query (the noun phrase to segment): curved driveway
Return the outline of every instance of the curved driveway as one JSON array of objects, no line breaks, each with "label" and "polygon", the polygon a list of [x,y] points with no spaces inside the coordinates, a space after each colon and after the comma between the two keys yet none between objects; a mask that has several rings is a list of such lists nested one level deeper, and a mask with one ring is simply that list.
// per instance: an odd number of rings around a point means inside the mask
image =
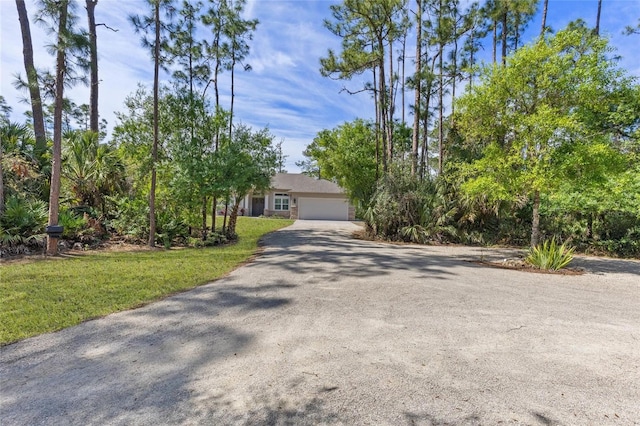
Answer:
[{"label": "curved driveway", "polygon": [[381,244],[350,239],[351,223],[300,221],[265,238],[263,254],[223,279],[136,310],[120,313],[0,348],[0,425],[260,424],[362,424],[423,425],[528,424],[557,425],[601,424],[630,425],[640,423],[640,262],[578,259],[589,273],[581,276],[544,275],[483,267],[468,260],[506,256],[504,251],[451,247],[424,247]]}]

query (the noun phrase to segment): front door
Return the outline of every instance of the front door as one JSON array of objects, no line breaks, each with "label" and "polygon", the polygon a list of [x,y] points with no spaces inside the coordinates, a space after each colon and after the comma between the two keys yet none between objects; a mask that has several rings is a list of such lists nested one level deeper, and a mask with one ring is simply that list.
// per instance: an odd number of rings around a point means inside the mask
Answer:
[{"label": "front door", "polygon": [[256,217],[260,216],[264,214],[265,201],[265,197],[253,197],[252,199],[252,203],[251,216]]}]

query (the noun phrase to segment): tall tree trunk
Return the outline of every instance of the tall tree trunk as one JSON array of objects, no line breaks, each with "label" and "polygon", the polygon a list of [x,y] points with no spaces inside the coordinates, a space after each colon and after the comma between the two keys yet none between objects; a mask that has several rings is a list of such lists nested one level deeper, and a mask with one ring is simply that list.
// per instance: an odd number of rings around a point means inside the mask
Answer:
[{"label": "tall tree trunk", "polygon": [[43,111],[37,72],[34,64],[32,43],[29,20],[24,0],[16,0],[16,4],[20,23],[23,46],[23,56],[29,91],[31,106],[35,139],[34,154],[39,161],[47,149],[47,145]]},{"label": "tall tree trunk", "polygon": [[239,203],[237,197],[232,208],[232,211],[230,216],[226,234],[229,239],[235,238],[237,220],[239,207]]},{"label": "tall tree trunk", "polygon": [[0,140],[0,217],[2,217],[4,210],[5,203],[4,202],[4,191],[3,174],[2,161],[3,153],[2,144]]},{"label": "tall tree trunk", "polygon": [[598,36],[599,36],[600,28],[601,10],[602,6],[602,0],[599,0],[598,3],[597,14],[596,21],[596,25],[594,31],[595,35]]},{"label": "tall tree trunk", "polygon": [[420,115],[421,89],[421,59],[422,54],[421,50],[422,38],[422,9],[421,0],[416,0],[417,5],[416,18],[416,68],[414,80],[415,87],[414,106],[414,116],[412,142],[412,165],[411,174],[415,176],[418,169],[418,158],[419,136]]},{"label": "tall tree trunk", "polygon": [[443,127],[444,121],[444,90],[443,67],[444,46],[441,42],[439,57],[439,107],[438,142],[439,157],[438,162],[438,176],[442,175],[443,171],[444,161],[444,131]]},{"label": "tall tree trunk", "polygon": [[457,27],[455,30],[454,48],[452,54],[452,79],[451,86],[452,84],[451,99],[451,122],[453,126],[454,121],[455,105],[454,105],[456,97],[456,86],[458,74],[457,63],[458,48],[458,44]]},{"label": "tall tree trunk", "polygon": [[521,17],[520,13],[516,12],[515,17],[515,26],[514,31],[515,29],[514,46],[514,51],[517,51],[519,45],[520,33],[520,25]]},{"label": "tall tree trunk", "polygon": [[548,8],[548,4],[549,0],[544,0],[543,7],[542,17],[541,28],[540,37],[543,38],[546,30],[546,23]]},{"label": "tall tree trunk", "polygon": [[217,206],[217,198],[215,195],[212,200],[212,228],[211,226],[212,232],[215,232],[216,228],[216,224]]},{"label": "tall tree trunk", "polygon": [[386,90],[384,54],[382,47],[383,40],[379,38],[378,42],[381,50],[380,54],[380,58],[378,66],[379,72],[379,113],[381,121],[382,139],[383,167],[383,173],[386,175],[388,168],[388,144],[387,131],[388,127],[386,121],[387,113],[386,111],[387,105],[386,99],[387,95]]},{"label": "tall tree trunk", "polygon": [[420,159],[420,177],[422,181],[426,175],[428,171],[428,111],[429,97],[427,94],[425,109],[423,113],[424,117],[422,124],[423,129],[422,134],[421,154]]},{"label": "tall tree trunk", "polygon": [[444,80],[443,76],[445,40],[444,39],[442,19],[443,13],[443,0],[439,0],[438,21],[438,31],[439,53],[439,75],[438,79],[439,89],[439,114],[438,137],[438,148],[439,152],[438,167],[438,176],[442,175],[443,168],[444,138],[443,128],[444,118],[444,106],[443,102],[444,92]]},{"label": "tall tree trunk", "polygon": [[379,178],[380,152],[380,107],[378,99],[377,78],[376,68],[374,66],[373,71],[373,88],[375,111],[375,140],[376,146],[375,150],[376,164],[375,176],[376,182]]},{"label": "tall tree trunk", "polygon": [[230,202],[229,196],[227,196],[225,202],[225,207],[224,212],[222,229],[222,233],[226,235],[227,231],[227,222],[228,214],[229,200]]},{"label": "tall tree trunk", "polygon": [[588,239],[593,239],[593,228],[594,214],[590,211],[587,216],[587,235],[586,235]]},{"label": "tall tree trunk", "polygon": [[229,125],[228,134],[229,138],[229,142],[231,142],[233,125],[234,107],[234,99],[235,95],[234,88],[235,66],[236,62],[235,57],[235,53],[232,53],[233,56],[231,68],[231,97],[230,104]]},{"label": "tall tree trunk", "polygon": [[[425,108],[423,112],[424,121],[423,122],[423,140],[421,158],[421,178],[425,177],[425,172],[428,173],[430,179],[429,152],[429,137],[428,133],[429,129],[429,113],[431,102],[431,97],[433,86],[433,82],[430,78],[427,82],[427,85],[424,91],[426,95],[425,100]],[[434,75],[436,63],[438,56],[436,53],[431,60],[430,71],[432,76]]]},{"label": "tall tree trunk", "polygon": [[[218,80],[220,69],[220,50],[219,46],[221,30],[217,28],[214,39],[215,57],[214,75],[213,77],[215,96],[215,111],[216,115],[220,113],[220,104]],[[217,199],[217,195],[212,195],[212,207],[211,211],[212,217],[212,232],[216,232]],[[215,153],[219,148],[220,127],[216,123],[214,146]],[[219,122],[216,116],[216,122]]]},{"label": "tall tree trunk", "polygon": [[208,231],[207,222],[207,208],[208,206],[207,201],[208,201],[206,196],[204,196],[202,202],[202,233],[201,237],[204,242],[207,238],[207,229]]},{"label": "tall tree trunk", "polygon": [[86,7],[88,19],[90,50],[90,130],[97,133],[99,132],[98,96],[99,89],[98,70],[97,43],[97,37],[95,17],[95,8],[99,0],[86,0]]},{"label": "tall tree trunk", "polygon": [[155,0],[155,34],[154,57],[154,85],[153,90],[154,94],[153,107],[153,133],[152,156],[151,184],[149,200],[149,210],[150,226],[149,239],[148,243],[150,247],[155,247],[156,224],[155,209],[155,204],[158,152],[159,130],[159,76],[160,54],[160,0]]},{"label": "tall tree trunk", "polygon": [[540,192],[536,190],[534,193],[533,205],[532,222],[531,243],[531,247],[534,247],[539,244],[540,236]]},{"label": "tall tree trunk", "polygon": [[[58,225],[59,213],[59,201],[61,182],[61,155],[62,133],[62,114],[64,97],[64,83],[66,60],[66,54],[65,45],[67,28],[68,10],[68,0],[60,0],[58,4],[59,10],[59,25],[57,39],[55,93],[54,116],[53,149],[51,178],[50,189],[48,223],[50,225]],[[47,239],[47,254],[54,255],[58,253],[58,238],[50,238]]]},{"label": "tall tree trunk", "polygon": [[[470,64],[469,79],[469,89],[473,89],[473,81],[474,75],[473,68],[475,64],[474,50],[473,47],[470,51],[469,64]],[[473,45],[475,38],[475,31],[472,30],[470,36],[472,45]]]},{"label": "tall tree trunk", "polygon": [[405,102],[406,104],[405,95],[405,81],[406,77],[405,75],[406,67],[405,69],[406,46],[407,31],[406,29],[403,36],[402,51],[402,56],[401,60],[402,64],[401,85],[401,102],[402,106],[401,113],[401,122],[405,125]]},{"label": "tall tree trunk", "polygon": [[[217,115],[220,110],[220,106],[219,89],[218,80],[220,69],[220,49],[219,45],[220,39],[220,34],[221,30],[218,28],[215,34],[214,41],[215,53],[215,61],[213,83],[214,81],[215,101],[215,109]],[[219,147],[219,141],[220,131],[219,126],[216,126],[216,130],[214,146],[216,153]],[[213,210],[215,213],[215,205]],[[215,222],[215,214],[213,219]],[[215,229],[215,227],[211,229]]]},{"label": "tall tree trunk", "polygon": [[495,19],[494,18],[493,23],[492,34],[493,32],[492,41],[492,60],[493,64],[496,64],[497,60],[497,20]]},{"label": "tall tree trunk", "polygon": [[502,25],[501,50],[502,64],[504,65],[506,64],[507,50],[507,45],[508,23],[508,10],[505,9],[502,15]]},{"label": "tall tree trunk", "polygon": [[394,125],[394,121],[393,119],[395,107],[394,86],[393,48],[391,40],[389,43],[389,85],[388,92],[389,96],[387,108],[388,108],[387,127],[387,141],[388,151],[387,155],[389,164],[393,164],[394,146],[393,133]]}]

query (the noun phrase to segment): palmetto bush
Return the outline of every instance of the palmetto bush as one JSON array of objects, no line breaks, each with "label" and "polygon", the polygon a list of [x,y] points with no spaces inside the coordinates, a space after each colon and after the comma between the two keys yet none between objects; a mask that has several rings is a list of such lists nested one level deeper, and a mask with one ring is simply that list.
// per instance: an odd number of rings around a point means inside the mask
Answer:
[{"label": "palmetto bush", "polygon": [[527,263],[540,269],[549,270],[558,270],[564,268],[572,261],[573,257],[574,248],[567,247],[566,244],[558,245],[554,237],[550,240],[548,240],[543,243],[531,248],[526,259]]},{"label": "palmetto bush", "polygon": [[48,217],[47,204],[39,200],[28,199],[17,196],[11,196],[6,200],[4,212],[0,218],[0,245],[3,249],[2,252],[17,254],[22,251],[14,249],[19,246],[32,245],[36,244],[42,241],[44,237],[43,231]]},{"label": "palmetto bush", "polygon": [[80,233],[87,228],[87,221],[84,216],[80,215],[76,213],[73,210],[64,208],[60,210],[58,221],[58,224],[63,226],[63,237],[73,239],[77,238]]},{"label": "palmetto bush", "polygon": [[5,231],[15,235],[18,235],[26,238],[32,235],[40,233],[44,230],[48,215],[47,205],[43,201],[32,199],[28,199],[17,196],[10,196],[5,203],[5,210],[0,220],[0,224]]},{"label": "palmetto bush", "polygon": [[424,244],[428,239],[429,235],[426,229],[420,225],[412,225],[401,228],[400,233],[404,240],[407,241],[420,244]]}]

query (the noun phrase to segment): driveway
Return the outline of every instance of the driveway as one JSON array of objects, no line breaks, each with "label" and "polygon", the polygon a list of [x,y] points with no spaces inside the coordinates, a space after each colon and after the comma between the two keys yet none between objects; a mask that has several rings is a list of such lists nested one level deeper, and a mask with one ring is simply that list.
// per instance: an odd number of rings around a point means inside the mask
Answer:
[{"label": "driveway", "polygon": [[480,266],[469,260],[504,257],[511,252],[460,247],[419,247],[358,241],[349,237],[355,226],[351,223],[300,221],[265,238],[263,254],[223,279],[136,310],[120,313],[0,348],[0,424],[20,425],[301,424],[479,425],[498,424],[585,425],[640,425],[640,262],[578,259],[589,273],[579,276],[535,274]]}]

